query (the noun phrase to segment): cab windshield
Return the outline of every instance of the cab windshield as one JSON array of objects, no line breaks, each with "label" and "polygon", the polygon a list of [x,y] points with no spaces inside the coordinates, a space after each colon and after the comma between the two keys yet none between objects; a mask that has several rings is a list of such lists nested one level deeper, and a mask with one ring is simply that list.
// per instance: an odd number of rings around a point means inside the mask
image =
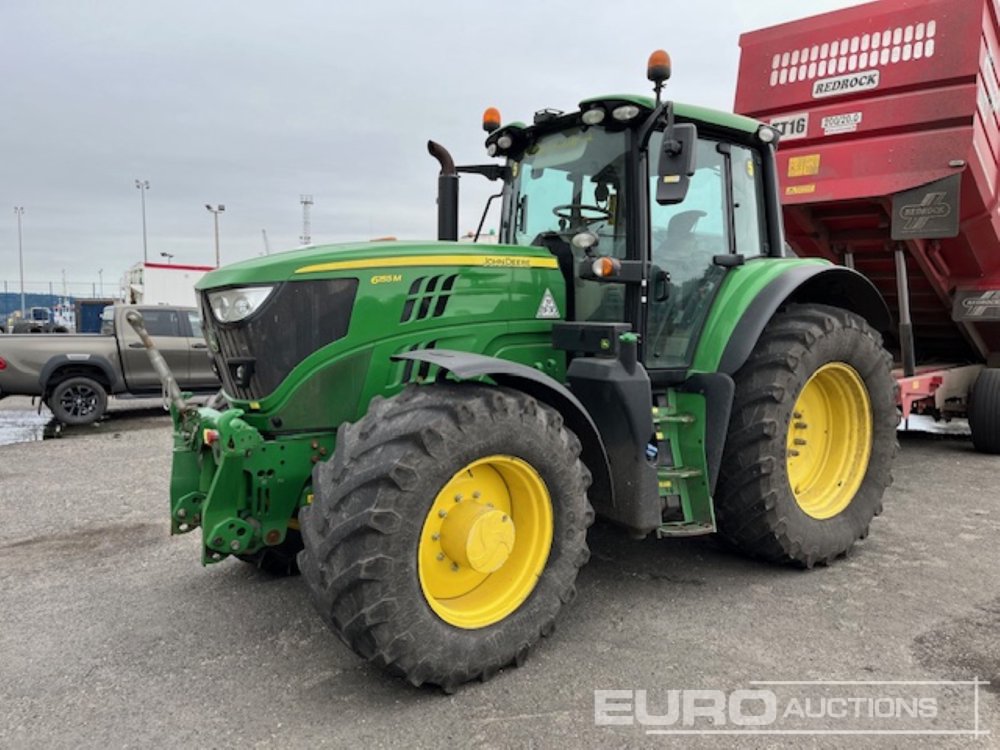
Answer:
[{"label": "cab windshield", "polygon": [[513,238],[515,245],[540,244],[546,234],[555,233],[567,241],[580,232],[588,230],[599,237],[597,254],[624,257],[626,251],[624,190],[627,147],[626,131],[609,132],[599,127],[578,127],[542,136],[529,147],[520,161],[511,165],[514,173]]}]

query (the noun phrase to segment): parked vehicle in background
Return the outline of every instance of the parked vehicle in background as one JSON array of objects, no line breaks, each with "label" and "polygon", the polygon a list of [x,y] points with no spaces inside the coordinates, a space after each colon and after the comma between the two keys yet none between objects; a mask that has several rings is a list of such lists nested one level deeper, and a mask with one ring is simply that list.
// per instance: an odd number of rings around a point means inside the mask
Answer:
[{"label": "parked vehicle in background", "polygon": [[195,306],[197,302],[194,286],[205,273],[215,269],[210,266],[139,262],[128,269],[123,284],[125,301],[130,304],[155,305]]},{"label": "parked vehicle in background", "polygon": [[55,318],[51,309],[47,307],[31,307],[26,317],[15,319],[11,325],[11,333],[68,333],[69,329]]},{"label": "parked vehicle in background", "polygon": [[125,321],[124,314],[131,309],[140,309],[151,335],[176,375],[181,389],[198,393],[216,393],[220,384],[212,368],[197,311],[187,307],[118,305],[106,308],[101,334],[83,334],[39,336],[5,336],[0,342],[0,398],[13,395],[39,396],[43,399],[58,420],[68,424],[87,424],[99,420],[106,411],[108,395],[155,395],[161,392],[160,382],[137,335]]}]

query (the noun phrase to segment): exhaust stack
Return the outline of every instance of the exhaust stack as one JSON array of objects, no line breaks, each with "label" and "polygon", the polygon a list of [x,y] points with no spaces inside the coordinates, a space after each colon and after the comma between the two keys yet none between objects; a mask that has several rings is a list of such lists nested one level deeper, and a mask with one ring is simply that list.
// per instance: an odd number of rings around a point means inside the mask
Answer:
[{"label": "exhaust stack", "polygon": [[444,147],[433,141],[428,141],[427,147],[430,155],[437,159],[441,167],[438,179],[438,239],[446,241],[458,241],[458,218],[459,178],[453,158]]}]

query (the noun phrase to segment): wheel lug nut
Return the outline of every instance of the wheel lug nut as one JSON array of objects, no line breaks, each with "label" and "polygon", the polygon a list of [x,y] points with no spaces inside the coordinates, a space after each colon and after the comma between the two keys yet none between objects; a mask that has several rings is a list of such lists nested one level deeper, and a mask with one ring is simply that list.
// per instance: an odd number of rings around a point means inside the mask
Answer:
[{"label": "wheel lug nut", "polygon": [[440,538],[440,534],[438,533],[434,533],[431,538],[432,538],[433,541],[438,541]]},{"label": "wheel lug nut", "polygon": [[457,503],[462,501],[463,497],[461,494],[456,494],[453,500]]},{"label": "wheel lug nut", "polygon": [[440,510],[438,514],[438,515],[440,518],[444,518],[447,516],[447,512],[443,510]]},{"label": "wheel lug nut", "polygon": [[478,499],[481,497],[481,493],[478,491],[474,491],[472,494],[473,499]]},{"label": "wheel lug nut", "polygon": [[451,566],[451,570],[454,572],[458,572],[459,568],[458,564],[453,562]]},{"label": "wheel lug nut", "polygon": [[444,561],[445,557],[445,555],[442,551],[442,553],[438,553],[437,558],[438,561]]},{"label": "wheel lug nut", "polygon": [[793,449],[789,449],[791,450],[788,450],[788,456],[791,457],[796,457],[800,455],[799,451]]},{"label": "wheel lug nut", "polygon": [[796,422],[794,426],[795,426],[796,429],[805,429],[808,427],[807,423],[801,422]]},{"label": "wheel lug nut", "polygon": [[806,440],[799,438],[797,438],[793,441],[795,445],[803,446],[807,444]]},{"label": "wheel lug nut", "polygon": [[794,412],[793,413],[793,418],[797,419],[801,419],[803,417],[802,416],[801,412],[796,412],[798,411]]}]

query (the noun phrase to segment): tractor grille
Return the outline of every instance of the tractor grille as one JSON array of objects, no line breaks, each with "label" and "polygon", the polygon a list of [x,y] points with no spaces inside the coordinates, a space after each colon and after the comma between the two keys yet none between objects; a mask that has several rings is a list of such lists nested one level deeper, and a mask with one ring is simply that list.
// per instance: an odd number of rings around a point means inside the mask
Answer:
[{"label": "tractor grille", "polygon": [[206,292],[201,295],[201,306],[206,336],[225,392],[237,400],[259,400],[274,391],[296,365],[318,349],[345,336],[347,332],[358,287],[358,279],[330,279],[283,283],[275,290],[260,309],[244,321],[223,325],[214,318]]},{"label": "tractor grille", "polygon": [[419,277],[413,281],[406,297],[400,321],[402,323],[434,317],[440,317],[444,313],[458,275],[454,274],[447,276],[440,275],[425,277]]}]

